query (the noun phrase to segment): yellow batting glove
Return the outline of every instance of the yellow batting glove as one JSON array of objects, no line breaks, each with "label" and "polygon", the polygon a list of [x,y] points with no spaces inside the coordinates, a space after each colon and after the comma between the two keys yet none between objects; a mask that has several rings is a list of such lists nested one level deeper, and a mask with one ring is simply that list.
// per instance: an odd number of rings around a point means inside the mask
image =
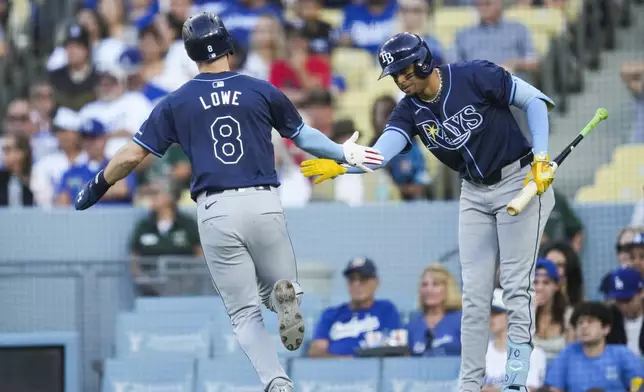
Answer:
[{"label": "yellow batting glove", "polygon": [[537,194],[540,195],[546,192],[548,188],[554,180],[554,169],[551,164],[550,157],[546,154],[539,154],[534,156],[534,158],[530,172],[528,172],[524,181],[524,186],[528,184],[533,179],[537,186]]},{"label": "yellow batting glove", "polygon": [[306,177],[320,176],[314,180],[314,184],[319,184],[328,179],[333,179],[338,176],[346,173],[347,169],[331,159],[314,159],[303,161],[301,164],[300,172]]}]

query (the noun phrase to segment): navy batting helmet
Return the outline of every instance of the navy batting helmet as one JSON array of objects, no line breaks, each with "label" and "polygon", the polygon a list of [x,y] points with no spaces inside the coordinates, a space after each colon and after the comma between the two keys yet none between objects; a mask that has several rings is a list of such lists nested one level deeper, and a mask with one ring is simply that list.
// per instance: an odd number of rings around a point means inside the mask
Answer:
[{"label": "navy batting helmet", "polygon": [[204,12],[200,14],[192,16],[184,22],[182,34],[184,43],[187,54],[194,62],[210,62],[226,55],[234,53],[233,40],[231,36],[228,32],[219,16],[213,13]]},{"label": "navy batting helmet", "polygon": [[418,77],[425,78],[429,76],[433,68],[433,57],[427,44],[422,38],[415,34],[404,32],[395,35],[382,44],[378,52],[378,57],[382,70],[379,80],[386,76],[395,74],[407,68],[410,64],[414,63],[414,72]]}]

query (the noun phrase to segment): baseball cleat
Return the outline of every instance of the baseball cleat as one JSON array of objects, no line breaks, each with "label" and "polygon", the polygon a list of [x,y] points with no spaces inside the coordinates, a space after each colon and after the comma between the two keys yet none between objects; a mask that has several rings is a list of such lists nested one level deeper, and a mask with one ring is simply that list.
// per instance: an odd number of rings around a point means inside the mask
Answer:
[{"label": "baseball cleat", "polygon": [[274,286],[272,294],[273,298],[273,305],[278,317],[279,332],[282,343],[289,351],[295,351],[302,345],[305,328],[303,317],[299,309],[299,303],[294,286],[289,280],[279,280]]},{"label": "baseball cleat", "polygon": [[293,392],[293,388],[291,384],[286,380],[281,378],[275,378],[269,385],[267,392]]}]

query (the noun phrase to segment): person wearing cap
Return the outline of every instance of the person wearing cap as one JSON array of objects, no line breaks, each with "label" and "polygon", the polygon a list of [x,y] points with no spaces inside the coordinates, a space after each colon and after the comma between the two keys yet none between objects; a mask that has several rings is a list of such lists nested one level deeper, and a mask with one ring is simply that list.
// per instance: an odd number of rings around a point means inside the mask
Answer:
[{"label": "person wearing cap", "polygon": [[376,265],[370,258],[358,257],[351,260],[343,271],[343,275],[347,280],[350,301],[338,306],[333,306],[324,310],[316,327],[311,345],[308,352],[308,357],[350,357],[355,356],[357,350],[368,332],[386,332],[402,328],[399,312],[393,303],[388,300],[375,299],[375,292],[378,286],[378,279]]},{"label": "person wearing cap", "polygon": [[[494,292],[492,301],[490,323],[490,329],[491,339],[488,345],[486,357],[486,367],[484,385],[481,392],[499,392],[504,382],[507,353],[508,320],[507,309],[503,301],[503,290],[496,288]],[[531,353],[530,362],[530,367],[527,378],[527,386],[530,391],[534,391],[543,386],[546,373],[547,361],[545,352],[536,346]]]},{"label": "person wearing cap", "polygon": [[624,345],[607,344],[605,337],[609,334],[612,322],[612,312],[606,305],[600,302],[584,302],[576,307],[571,318],[571,324],[575,330],[577,341],[568,344],[562,352],[552,360],[548,367],[545,383],[549,386],[551,392],[586,392],[592,388],[596,388],[609,392],[628,391],[632,381],[644,376],[644,369],[640,358],[634,354]]},{"label": "person wearing cap", "polygon": [[637,269],[626,267],[618,269],[612,273],[610,287],[607,294],[607,299],[615,302],[616,307],[619,309],[619,315],[623,320],[623,327],[626,339],[627,347],[634,353],[641,356],[644,352],[644,338],[642,325],[644,322],[644,312],[642,291],[644,288],[644,281],[641,274]]},{"label": "person wearing cap", "polygon": [[32,170],[31,186],[36,204],[41,207],[49,207],[53,205],[55,197],[55,188],[64,173],[73,165],[81,165],[87,162],[87,155],[82,149],[79,131],[81,124],[81,119],[77,113],[71,109],[59,106],[52,122],[52,131],[58,142],[58,151],[52,154],[46,156],[35,163]]},{"label": "person wearing cap", "polygon": [[[150,213],[138,221],[130,237],[129,249],[132,257],[131,270],[135,278],[146,275],[148,265],[140,263],[141,258],[154,258],[162,256],[199,256],[203,255],[196,222],[192,216],[185,214],[178,209],[177,202],[181,194],[178,185],[168,178],[157,178],[145,187],[140,194],[145,200],[149,208]],[[157,289],[144,284],[138,284],[137,288],[140,295],[158,295]]]},{"label": "person wearing cap", "polygon": [[74,23],[67,27],[64,44],[67,57],[67,64],[60,68],[49,73],[49,80],[54,89],[55,95],[55,99],[58,105],[69,108],[73,110],[79,110],[87,103],[92,101],[96,98],[94,87],[98,81],[98,76],[90,60],[90,48],[89,35],[84,26]]},{"label": "person wearing cap", "polygon": [[[620,267],[633,267],[633,263],[631,257],[631,253],[633,238],[639,231],[634,227],[627,226],[621,229],[617,235],[615,244],[616,260]],[[610,269],[602,278],[599,288],[599,290],[602,294],[607,295],[612,283],[612,276],[614,271]]]},{"label": "person wearing cap", "polygon": [[538,258],[536,262],[534,286],[535,286],[535,296],[534,301],[536,306],[535,329],[533,340],[534,347],[539,347],[544,350],[548,358],[551,358],[558,354],[565,346],[566,342],[567,324],[568,315],[570,312],[566,299],[560,289],[559,284],[560,283],[557,266],[550,260],[543,258]]},{"label": "person wearing cap", "polygon": [[141,92],[126,92],[127,75],[123,69],[116,65],[110,65],[99,69],[99,78],[96,88],[96,100],[85,105],[79,112],[82,118],[90,118],[99,120],[105,127],[108,134],[108,142],[106,146],[106,156],[110,158],[136,134],[151,112],[153,107],[149,100]]},{"label": "person wearing cap", "polygon": [[141,69],[142,57],[140,51],[136,48],[128,48],[120,55],[118,63],[127,76],[126,86],[128,91],[140,92],[142,94],[149,100],[151,104],[155,104],[169,93],[167,90],[145,81],[142,76]]},{"label": "person wearing cap", "polygon": [[[93,119],[89,119],[82,122],[79,131],[82,138],[82,143],[88,158],[87,162],[71,166],[61,177],[60,181],[56,189],[56,205],[61,206],[68,206],[72,204],[78,194],[83,188],[85,184],[97,175],[107,165],[108,161],[105,154],[105,148],[108,138],[107,132],[104,125],[99,120]],[[116,183],[105,195],[98,204],[131,204],[132,200],[132,196],[136,187],[136,179],[133,173],[124,179]]]}]

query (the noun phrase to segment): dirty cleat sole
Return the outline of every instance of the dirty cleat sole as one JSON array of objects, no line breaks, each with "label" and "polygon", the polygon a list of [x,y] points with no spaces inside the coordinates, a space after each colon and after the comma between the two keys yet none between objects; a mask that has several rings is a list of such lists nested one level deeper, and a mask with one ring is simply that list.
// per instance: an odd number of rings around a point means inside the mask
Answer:
[{"label": "dirty cleat sole", "polygon": [[275,284],[273,292],[275,302],[274,306],[278,316],[279,332],[282,343],[289,351],[295,351],[301,346],[303,339],[305,328],[303,317],[300,311],[297,297],[295,289],[292,283],[287,280],[280,280]]}]

